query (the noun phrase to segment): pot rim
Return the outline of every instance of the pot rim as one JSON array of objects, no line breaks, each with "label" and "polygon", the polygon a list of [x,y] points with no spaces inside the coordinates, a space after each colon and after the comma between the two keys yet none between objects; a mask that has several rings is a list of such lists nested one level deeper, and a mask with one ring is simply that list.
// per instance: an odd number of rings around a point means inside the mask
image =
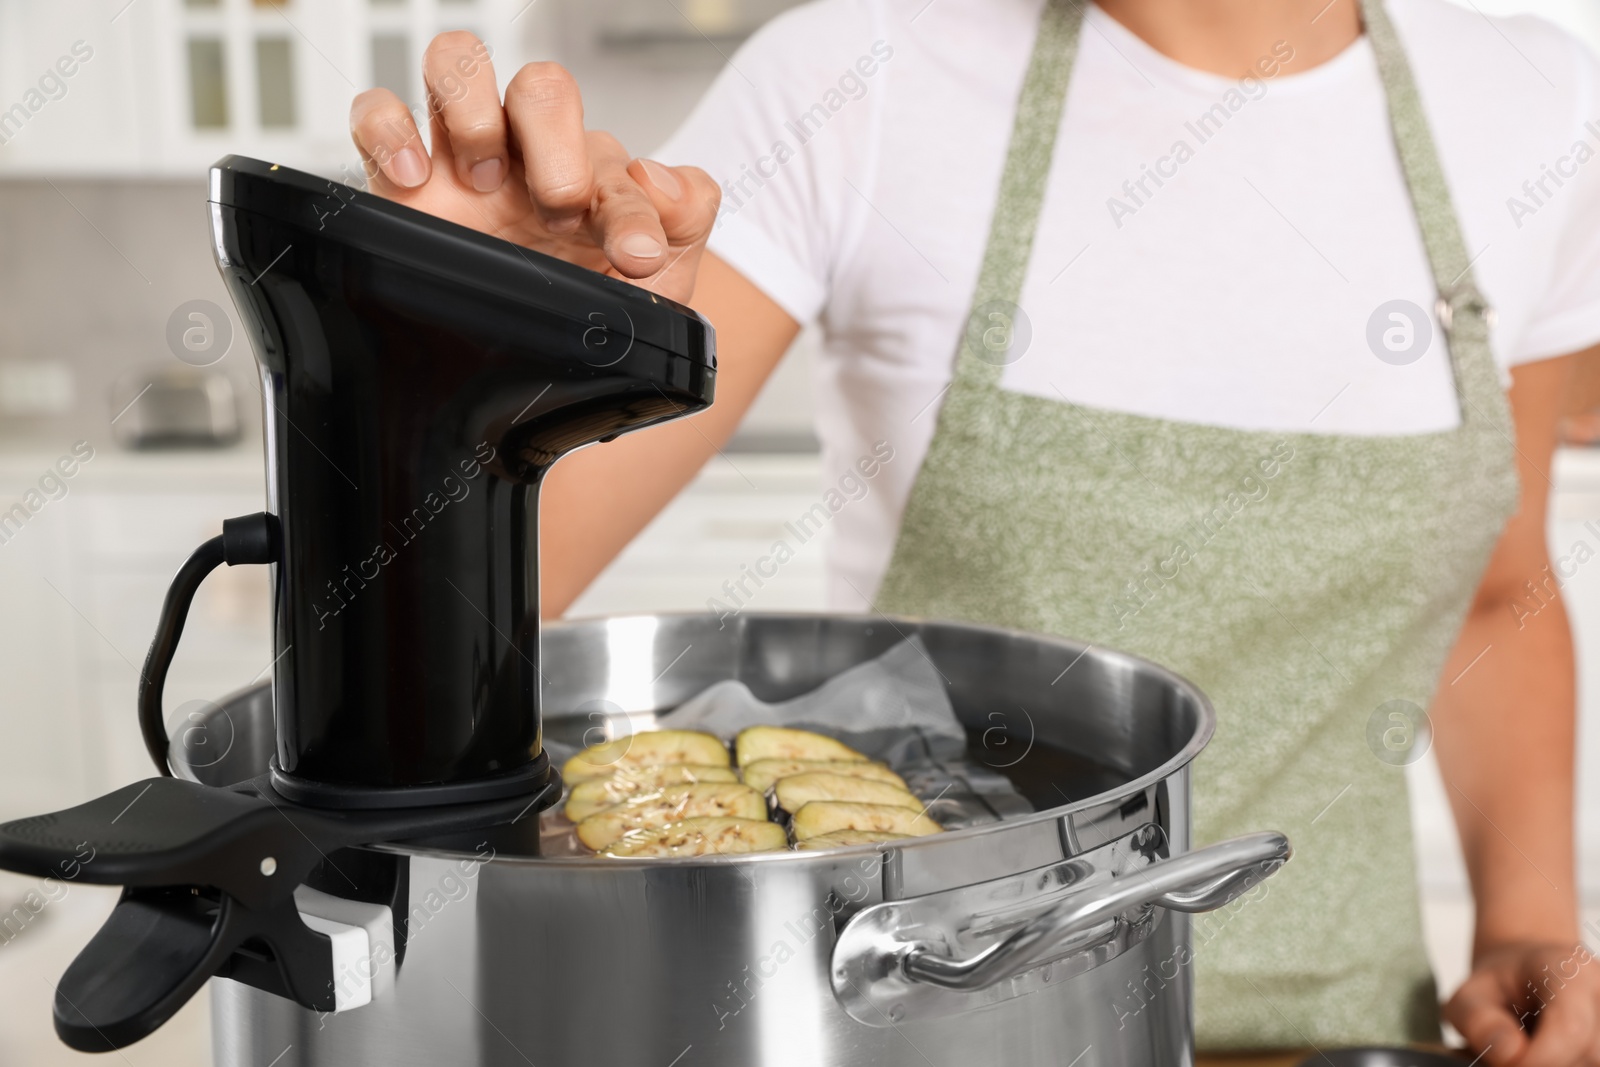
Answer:
[{"label": "pot rim", "polygon": [[[611,869],[681,869],[686,867],[800,863],[893,850],[922,850],[999,831],[1058,820],[1065,815],[1102,806],[1121,797],[1138,793],[1180,771],[1196,758],[1213,736],[1216,724],[1215,709],[1204,692],[1183,676],[1144,657],[1121,650],[1069,638],[992,625],[917,616],[808,611],[740,613],[739,620],[836,620],[885,621],[898,630],[898,625],[950,627],[1057,646],[1076,655],[1072,663],[1091,654],[1103,660],[1135,666],[1193,699],[1199,717],[1197,728],[1183,747],[1161,765],[1112,789],[1025,816],[922,837],[811,852],[788,849],[770,852],[671,858],[576,856],[496,855],[486,862],[572,870],[599,871]],[[653,619],[666,621],[715,618],[708,612],[677,611],[586,616],[544,622],[542,630],[577,629],[622,620]],[[472,858],[479,854],[448,849],[386,845],[384,851],[451,859]]]}]

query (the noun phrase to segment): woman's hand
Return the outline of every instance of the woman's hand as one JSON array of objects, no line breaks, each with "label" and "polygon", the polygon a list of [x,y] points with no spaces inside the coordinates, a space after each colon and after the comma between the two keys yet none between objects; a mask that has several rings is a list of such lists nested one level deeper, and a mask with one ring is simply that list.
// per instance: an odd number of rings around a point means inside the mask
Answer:
[{"label": "woman's hand", "polygon": [[1583,945],[1512,943],[1481,951],[1470,976],[1445,1007],[1445,1016],[1490,1067],[1597,1067],[1600,1063],[1600,962]]},{"label": "woman's hand", "polygon": [[581,95],[570,73],[555,63],[526,64],[508,83],[503,103],[486,46],[470,33],[458,31],[436,36],[424,56],[424,72],[431,126],[432,158],[428,154],[410,110],[393,92],[377,88],[358,95],[351,106],[351,129],[373,192],[398,202],[645,287],[687,303],[720,200],[719,187],[699,168],[670,166],[631,157],[611,134],[584,130]]}]

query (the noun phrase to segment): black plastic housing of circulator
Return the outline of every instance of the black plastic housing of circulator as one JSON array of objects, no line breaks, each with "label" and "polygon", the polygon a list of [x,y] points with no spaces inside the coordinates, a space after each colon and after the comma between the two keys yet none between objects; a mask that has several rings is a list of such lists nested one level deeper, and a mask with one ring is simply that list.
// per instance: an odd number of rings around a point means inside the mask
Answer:
[{"label": "black plastic housing of circulator", "polygon": [[[56,1032],[74,1049],[104,1052],[140,1039],[164,1023],[211,975],[225,975],[327,1012],[335,1003],[328,937],[305,926],[294,903],[295,886],[317,882],[329,856],[376,843],[450,836],[513,824],[556,801],[561,785],[542,748],[539,721],[538,485],[565,452],[704,409],[714,396],[714,334],[697,313],[645,290],[309,174],[231,155],[212,168],[208,207],[217,262],[259,363],[266,442],[268,511],[229,520],[183,564],[169,590],[139,685],[138,712],[143,741],[164,777],[133,784],[77,807],[0,825],[0,868],[40,877],[124,886],[122,900],[57,985]],[[161,694],[197,587],[220,564],[272,567],[276,754],[270,773],[225,788],[171,777]],[[375,856],[345,896],[403,907],[405,877],[394,856]]]},{"label": "black plastic housing of circulator", "polygon": [[212,168],[209,211],[216,259],[261,367],[270,511],[278,520],[273,677],[277,791],[303,803],[335,807],[401,805],[462,800],[536,789],[548,773],[539,732],[538,486],[554,461],[569,451],[701,410],[712,401],[715,375],[714,332],[697,313],[650,291],[312,175],[234,156]]}]

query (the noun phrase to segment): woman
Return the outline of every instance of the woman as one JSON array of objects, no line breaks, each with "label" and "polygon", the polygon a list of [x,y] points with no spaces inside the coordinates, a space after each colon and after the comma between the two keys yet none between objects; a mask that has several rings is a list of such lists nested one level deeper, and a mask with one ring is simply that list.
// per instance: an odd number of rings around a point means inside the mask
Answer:
[{"label": "woman", "polygon": [[1296,841],[1297,857],[1263,896],[1196,941],[1198,1042],[1203,1049],[1295,1047],[1438,1038],[1438,1002],[1421,942],[1403,771],[1424,706],[1429,706],[1477,900],[1474,971],[1444,1012],[1489,1064],[1600,1064],[1600,972],[1579,944],[1572,838],[1573,698],[1571,642],[1544,544],[1551,454],[1571,359],[1600,340],[1600,168],[1583,169],[1600,145],[1595,63],[1566,37],[1532,20],[1492,21],[1434,0],[1102,0],[822,0],[777,19],[738,52],[661,160],[634,159],[612,136],[584,129],[579,89],[559,66],[533,63],[511,77],[503,101],[483,49],[469,34],[443,34],[428,51],[432,159],[402,101],[379,90],[356,99],[351,126],[377,192],[690,302],[717,326],[721,359],[717,404],[707,416],[577,455],[554,470],[545,490],[546,609],[559,613],[730,434],[803,322],[823,324],[819,433],[830,470],[889,453],[866,497],[837,512],[829,581],[836,606],[954,617],[1074,636],[1147,655],[1193,677],[1216,701],[1220,729],[1195,772],[1197,839],[1278,827]]}]

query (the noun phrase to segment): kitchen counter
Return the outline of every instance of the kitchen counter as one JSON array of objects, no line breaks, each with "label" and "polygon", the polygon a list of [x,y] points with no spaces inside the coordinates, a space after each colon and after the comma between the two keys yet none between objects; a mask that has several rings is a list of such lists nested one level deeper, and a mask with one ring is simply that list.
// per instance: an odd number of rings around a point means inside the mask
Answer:
[{"label": "kitchen counter", "polygon": [[[89,441],[93,458],[76,464],[75,472],[65,480],[70,492],[85,488],[109,492],[159,492],[209,490],[265,492],[264,464],[260,440],[247,440],[226,448],[129,451],[109,441]],[[73,457],[74,440],[48,443],[34,441],[0,444],[0,511],[10,506],[16,495],[51,471],[62,457]]]},{"label": "kitchen counter", "polygon": [[[107,441],[91,442],[95,458],[81,466],[72,484],[133,491],[149,488],[166,489],[215,482],[233,489],[264,483],[264,465],[260,440],[248,439],[230,447],[211,450],[190,449],[131,451]],[[710,461],[700,476],[704,483],[723,492],[758,487],[764,478],[746,479],[754,473],[775,478],[788,489],[801,483],[820,488],[819,457],[814,453],[741,452],[729,449],[725,455]],[[1600,513],[1600,448],[1564,449],[1557,456],[1553,477],[1556,487],[1553,518],[1588,518]],[[71,452],[72,441],[0,440],[0,484],[36,481],[58,458]]]}]

